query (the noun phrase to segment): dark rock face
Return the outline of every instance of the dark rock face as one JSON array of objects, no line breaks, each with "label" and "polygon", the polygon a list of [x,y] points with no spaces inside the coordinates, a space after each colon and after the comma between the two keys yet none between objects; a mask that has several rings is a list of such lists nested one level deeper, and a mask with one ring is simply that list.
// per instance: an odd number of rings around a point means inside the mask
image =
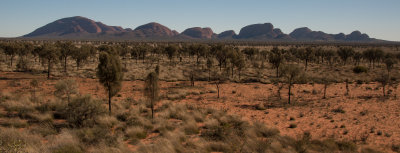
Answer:
[{"label": "dark rock face", "polygon": [[342,41],[346,39],[346,35],[343,33],[338,33],[340,34],[333,35],[335,40],[341,40]]},{"label": "dark rock face", "polygon": [[37,29],[31,33],[25,35],[25,37],[46,36],[46,35],[51,36],[60,36],[73,34],[78,35],[90,34],[107,33],[114,33],[125,32],[127,31],[121,28],[122,27],[108,26],[100,22],[94,22],[94,21],[84,17],[76,16],[75,17],[65,18],[55,21]]},{"label": "dark rock face", "polygon": [[208,38],[213,38],[214,33],[213,32],[211,28],[206,28],[195,27],[187,29],[180,34],[184,35],[194,38],[198,38],[202,39],[206,38],[210,39]]},{"label": "dark rock face", "polygon": [[236,33],[232,30],[228,30],[228,31],[221,32],[221,33],[216,36],[219,38],[235,38],[236,37]]},{"label": "dark rock face", "polygon": [[140,26],[135,29],[134,32],[137,33],[143,37],[171,37],[177,35],[177,32],[175,31],[173,31],[167,27],[160,24],[158,23],[153,22],[143,25]]},{"label": "dark rock face", "polygon": [[40,38],[49,38],[88,39],[109,39],[130,40],[145,39],[152,40],[173,39],[177,40],[188,39],[244,39],[252,40],[293,41],[360,41],[365,42],[378,41],[382,42],[383,41],[371,38],[366,34],[364,34],[359,31],[355,31],[350,34],[346,35],[342,33],[336,34],[328,34],[321,31],[313,31],[306,27],[296,29],[288,35],[282,32],[280,28],[276,28],[270,23],[254,24],[243,27],[237,35],[233,30],[225,31],[219,34],[214,33],[211,28],[205,28],[195,27],[187,29],[180,34],[178,32],[158,23],[154,22],[142,25],[133,30],[129,28],[124,29],[124,28],[117,26],[109,26],[100,22],[96,22],[87,18],[79,16],[71,17],[60,19],[39,28],[23,37]]},{"label": "dark rock face", "polygon": [[363,34],[359,31],[355,31],[350,34],[346,36],[346,40],[351,41],[363,41],[368,40],[370,39],[368,35],[367,34]]},{"label": "dark rock face", "polygon": [[273,39],[280,34],[275,33],[275,31],[280,32],[280,30],[275,30],[274,32],[274,28],[272,24],[270,23],[266,23],[262,24],[255,24],[246,26],[241,29],[239,33],[238,38],[242,39],[253,38],[261,38]]},{"label": "dark rock face", "polygon": [[320,31],[313,31],[306,27],[302,27],[304,28],[300,28],[296,29],[291,33],[290,34],[291,37],[297,40],[333,40],[334,38],[330,35]]}]

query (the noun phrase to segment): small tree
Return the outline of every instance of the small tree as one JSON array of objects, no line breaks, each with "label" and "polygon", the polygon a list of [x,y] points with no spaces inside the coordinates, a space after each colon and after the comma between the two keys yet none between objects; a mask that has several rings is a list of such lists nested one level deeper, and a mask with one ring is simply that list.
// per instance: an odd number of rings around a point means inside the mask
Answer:
[{"label": "small tree", "polygon": [[220,87],[221,87],[220,85],[226,81],[226,77],[220,74],[216,73],[215,73],[213,77],[214,84],[216,85],[217,91],[217,98],[220,98]]},{"label": "small tree", "polygon": [[237,61],[236,59],[235,63],[236,68],[237,66],[239,81],[241,77],[241,72],[245,67],[245,60],[243,56],[238,56]]},{"label": "small tree", "polygon": [[72,58],[75,60],[77,69],[79,69],[82,63],[83,62],[87,60],[91,55],[92,51],[93,53],[94,47],[90,45],[82,45],[78,50],[77,48],[73,51],[72,56]]},{"label": "small tree", "polygon": [[165,50],[166,54],[167,54],[170,61],[170,63],[172,63],[174,58],[174,55],[175,57],[178,52],[179,48],[179,47],[175,45],[170,45],[166,47]]},{"label": "small tree", "polygon": [[207,59],[207,68],[209,73],[208,76],[208,81],[210,81],[212,67],[214,63],[213,59],[210,57],[208,58]]},{"label": "small tree", "polygon": [[57,42],[56,45],[60,50],[60,59],[63,59],[64,63],[63,65],[64,67],[64,72],[67,73],[67,65],[68,57],[72,56],[72,55],[76,49],[76,47],[71,43],[73,42],[67,42],[63,43],[61,42]]},{"label": "small tree", "polygon": [[353,56],[355,52],[353,48],[345,47],[341,47],[337,52],[337,53],[343,62],[345,66],[346,65],[348,58],[349,58]]},{"label": "small tree", "polygon": [[145,81],[145,88],[144,92],[145,96],[149,99],[151,109],[151,113],[152,113],[151,117],[154,118],[154,107],[155,103],[159,100],[159,88],[158,79],[158,75],[156,72],[152,72],[148,74]]},{"label": "small tree", "polygon": [[67,99],[67,102],[70,103],[71,96],[74,94],[78,94],[78,90],[77,86],[75,82],[75,80],[68,79],[66,80],[62,80],[56,83],[55,88],[56,89],[54,93],[57,97],[64,98],[64,95]]},{"label": "small tree", "polygon": [[390,77],[390,73],[393,68],[395,64],[397,64],[396,58],[395,60],[393,57],[389,57],[387,58],[386,58],[384,62],[385,62],[386,68],[388,73],[388,77]]},{"label": "small tree", "polygon": [[108,97],[109,113],[111,116],[111,101],[112,97],[116,95],[121,89],[121,83],[123,78],[123,74],[121,64],[119,59],[114,55],[107,52],[101,52],[99,58],[100,63],[98,65],[97,70],[98,68],[97,75],[98,79],[99,77],[100,84],[101,82],[108,92]]},{"label": "small tree", "polygon": [[389,79],[390,79],[388,75],[384,74],[381,75],[374,80],[380,83],[382,87],[383,97],[386,97],[385,88],[388,83],[389,85]]},{"label": "small tree", "polygon": [[326,76],[321,79],[321,80],[324,86],[324,92],[323,99],[326,99],[326,92],[327,88],[331,83],[332,85],[333,79],[331,78],[327,75],[324,75]]},{"label": "small tree", "polygon": [[307,70],[308,64],[315,56],[315,52],[314,48],[308,47],[304,49],[300,49],[298,53],[299,53],[299,55],[300,59],[304,60],[305,64],[305,70]]},{"label": "small tree", "polygon": [[269,63],[271,63],[274,69],[275,67],[276,71],[276,77],[279,77],[279,69],[284,60],[284,56],[282,54],[281,50],[280,50],[276,47],[274,47],[271,51],[268,57],[269,61]]},{"label": "small tree", "polygon": [[300,67],[294,64],[288,64],[290,65],[285,65],[282,69],[282,75],[286,80],[288,84],[288,104],[290,104],[291,100],[291,88],[296,81],[297,81],[299,77],[302,72]]},{"label": "small tree", "polygon": [[40,47],[39,56],[44,59],[47,63],[47,71],[48,75],[47,78],[49,79],[51,74],[51,70],[53,65],[54,64],[58,62],[59,55],[60,53],[58,48],[52,44],[50,44],[46,43]]},{"label": "small tree", "polygon": [[345,81],[345,85],[346,91],[345,95],[348,96],[350,91],[349,88],[349,79],[346,79]]},{"label": "small tree", "polygon": [[36,88],[37,88],[39,84],[37,79],[34,79],[30,81],[30,85],[33,89],[32,94],[33,92],[33,98],[36,99]]}]

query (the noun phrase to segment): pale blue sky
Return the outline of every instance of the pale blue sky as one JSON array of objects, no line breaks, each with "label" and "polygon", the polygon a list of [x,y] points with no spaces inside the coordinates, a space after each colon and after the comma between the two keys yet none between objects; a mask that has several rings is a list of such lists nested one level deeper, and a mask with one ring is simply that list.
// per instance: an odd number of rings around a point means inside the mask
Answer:
[{"label": "pale blue sky", "polygon": [[238,33],[241,28],[250,24],[271,22],[276,28],[281,28],[283,32],[288,33],[292,32],[295,28],[306,27],[316,31],[323,31],[329,33],[338,33],[343,32],[347,34],[355,30],[359,30],[375,38],[389,40],[400,41],[400,0],[278,0],[274,1],[260,0],[141,0],[0,0],[0,37],[12,37],[24,35],[46,24],[61,18],[75,16],[82,16],[87,17],[96,21],[100,21],[108,25],[115,25],[133,29],[138,26],[150,22],[157,22],[177,31],[181,32],[187,28],[196,26],[205,27],[211,27],[215,33],[219,33],[225,30],[234,30]]}]

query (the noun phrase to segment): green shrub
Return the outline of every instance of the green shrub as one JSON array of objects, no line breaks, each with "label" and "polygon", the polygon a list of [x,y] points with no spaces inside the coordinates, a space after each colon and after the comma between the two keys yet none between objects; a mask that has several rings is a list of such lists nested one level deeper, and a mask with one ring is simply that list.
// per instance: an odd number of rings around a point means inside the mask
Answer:
[{"label": "green shrub", "polygon": [[367,73],[368,72],[368,68],[367,68],[363,66],[356,66],[353,68],[353,72],[358,74],[361,73]]}]

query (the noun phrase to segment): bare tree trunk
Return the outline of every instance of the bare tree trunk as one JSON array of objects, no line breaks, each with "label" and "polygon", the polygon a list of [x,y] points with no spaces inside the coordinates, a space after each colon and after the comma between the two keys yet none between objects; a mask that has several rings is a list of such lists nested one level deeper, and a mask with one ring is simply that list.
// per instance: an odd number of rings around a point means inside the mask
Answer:
[{"label": "bare tree trunk", "polygon": [[349,85],[349,80],[347,78],[345,82],[346,82],[346,94],[344,95],[348,96],[349,94],[349,88],[348,83]]},{"label": "bare tree trunk", "polygon": [[290,80],[288,90],[288,104],[292,103],[291,102],[290,99],[291,101],[291,87],[292,85]]},{"label": "bare tree trunk", "polygon": [[111,117],[111,111],[112,113],[111,108],[111,97],[112,99],[111,94],[111,90],[109,87],[108,92],[108,100],[109,110],[109,114]]},{"label": "bare tree trunk", "polygon": [[383,88],[383,97],[386,97],[385,90],[385,86],[384,84],[382,90]]},{"label": "bare tree trunk", "polygon": [[219,90],[219,83],[216,82],[215,84],[216,84],[218,96],[216,97],[219,98],[220,97]]},{"label": "bare tree trunk", "polygon": [[47,74],[48,74],[47,78],[49,79],[50,78],[51,64],[51,60],[49,58],[48,63],[48,70]]},{"label": "bare tree trunk", "polygon": [[324,87],[324,94],[323,99],[326,99],[326,94],[327,84],[325,84]]},{"label": "bare tree trunk", "polygon": [[67,73],[67,56],[65,56],[64,59],[64,72]]}]

